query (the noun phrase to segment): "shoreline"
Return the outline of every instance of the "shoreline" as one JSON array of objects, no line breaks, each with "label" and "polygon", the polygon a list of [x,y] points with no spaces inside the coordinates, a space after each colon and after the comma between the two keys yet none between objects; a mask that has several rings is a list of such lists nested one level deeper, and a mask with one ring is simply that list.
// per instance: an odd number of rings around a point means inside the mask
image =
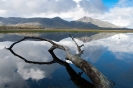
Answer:
[{"label": "shoreline", "polygon": [[106,33],[110,32],[121,33],[126,33],[133,32],[133,30],[129,29],[131,30],[114,30],[106,29],[108,30],[102,29],[104,30],[98,29],[9,29],[7,30],[0,30],[0,33],[40,33],[51,32],[55,33],[53,32],[75,32],[73,33],[84,32],[82,33],[87,32],[108,32]]}]

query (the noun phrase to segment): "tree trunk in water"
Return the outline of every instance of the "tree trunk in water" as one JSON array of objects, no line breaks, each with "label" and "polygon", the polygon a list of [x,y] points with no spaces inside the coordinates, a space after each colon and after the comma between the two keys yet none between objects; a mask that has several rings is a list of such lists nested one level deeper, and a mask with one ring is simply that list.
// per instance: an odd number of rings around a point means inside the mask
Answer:
[{"label": "tree trunk in water", "polygon": [[114,84],[113,82],[109,81],[107,77],[104,76],[101,72],[88,62],[79,57],[80,56],[74,55],[66,55],[68,56],[67,59],[71,61],[72,61],[72,63],[86,73],[86,75],[90,78],[93,83],[95,88],[113,88]]},{"label": "tree trunk in water", "polygon": [[[78,45],[72,36],[70,34],[70,36],[75,43],[77,47],[79,53],[74,55],[71,53],[70,49],[66,46],[61,45],[57,44],[51,40],[43,38],[37,37],[25,37],[22,39],[18,41],[13,43],[9,48],[5,48],[11,51],[14,55],[20,58],[26,62],[26,63],[39,64],[51,64],[55,62],[55,60],[48,62],[39,62],[29,61],[21,56],[16,54],[12,49],[14,45],[15,46],[18,42],[19,43],[27,39],[37,39],[42,41],[46,41],[52,44],[53,46],[52,45],[53,50],[57,48],[64,50],[66,53],[66,59],[71,61],[74,65],[81,69],[82,71],[86,73],[86,74],[91,80],[93,82],[94,88],[112,88],[114,87],[114,83],[109,80],[108,79],[108,78],[103,75],[99,70],[88,62],[83,59],[80,57],[82,54],[84,50],[81,50],[81,47],[84,45],[78,46]],[[67,70],[67,67],[66,68]]]},{"label": "tree trunk in water", "polygon": [[58,63],[63,66],[65,66],[65,67],[67,71],[70,76],[70,78],[73,82],[78,88],[94,88],[94,85],[85,79],[81,77],[82,72],[78,74],[74,71],[72,67],[66,62],[61,60],[55,55],[53,51],[54,49],[54,47],[52,47],[48,50],[49,52],[52,56],[54,60]]}]

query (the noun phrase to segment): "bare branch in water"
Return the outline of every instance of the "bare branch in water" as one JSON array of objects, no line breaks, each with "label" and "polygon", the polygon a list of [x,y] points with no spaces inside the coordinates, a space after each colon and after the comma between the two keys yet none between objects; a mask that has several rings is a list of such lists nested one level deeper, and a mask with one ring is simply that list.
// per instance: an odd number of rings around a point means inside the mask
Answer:
[{"label": "bare branch in water", "polygon": [[[81,69],[82,71],[86,73],[86,75],[90,78],[94,85],[94,88],[113,88],[114,86],[113,82],[112,82],[106,77],[95,67],[91,64],[80,57],[84,50],[81,50],[81,46],[82,46],[84,45],[78,46],[78,45],[74,39],[71,35],[69,35],[75,43],[77,47],[79,54],[77,54],[73,55],[70,50],[71,49],[66,46],[60,45],[56,43],[51,40],[43,38],[37,37],[25,37],[22,39],[18,41],[13,43],[9,48],[6,48],[9,50],[16,56],[20,58],[26,62],[28,63],[39,64],[49,64],[57,62],[57,60],[55,59],[52,60],[54,61],[46,62],[39,62],[29,61],[21,56],[17,54],[12,50],[13,46],[17,45],[16,44],[21,42],[27,39],[37,39],[41,41],[46,41],[52,44],[53,45],[50,49],[49,51],[52,55],[53,52],[50,52],[51,49],[52,51],[57,48],[60,49],[64,50],[66,53],[66,58],[71,61],[74,65]],[[53,56],[51,57],[56,58],[56,55],[54,53]],[[63,61],[59,59],[58,59],[58,61]]]}]

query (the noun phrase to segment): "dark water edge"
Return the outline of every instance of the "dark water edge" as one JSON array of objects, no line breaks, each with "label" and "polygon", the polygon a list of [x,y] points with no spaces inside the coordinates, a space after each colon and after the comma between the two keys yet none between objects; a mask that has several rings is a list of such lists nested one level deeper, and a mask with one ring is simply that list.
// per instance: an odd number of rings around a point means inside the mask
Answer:
[{"label": "dark water edge", "polygon": [[85,36],[89,37],[95,34],[97,34],[97,32],[95,33],[74,33],[70,32],[62,33],[54,32],[56,33],[14,33],[0,34],[0,41],[16,41],[24,37],[25,36],[34,36],[44,38],[50,39],[56,41],[60,41],[62,39],[69,37],[69,33],[70,34],[74,37],[80,37],[78,38]]}]

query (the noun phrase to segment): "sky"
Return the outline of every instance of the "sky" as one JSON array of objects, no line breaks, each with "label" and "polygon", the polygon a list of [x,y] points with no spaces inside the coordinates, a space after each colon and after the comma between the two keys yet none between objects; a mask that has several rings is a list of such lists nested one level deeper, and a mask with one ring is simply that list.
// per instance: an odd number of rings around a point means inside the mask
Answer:
[{"label": "sky", "polygon": [[24,17],[28,18],[35,17],[39,17],[52,18],[57,16],[62,18],[62,19],[70,21],[73,20],[77,20],[85,16],[91,17],[97,19],[110,22],[111,23],[115,24],[115,25],[124,27],[133,28],[133,0],[0,0],[0,17]]}]

